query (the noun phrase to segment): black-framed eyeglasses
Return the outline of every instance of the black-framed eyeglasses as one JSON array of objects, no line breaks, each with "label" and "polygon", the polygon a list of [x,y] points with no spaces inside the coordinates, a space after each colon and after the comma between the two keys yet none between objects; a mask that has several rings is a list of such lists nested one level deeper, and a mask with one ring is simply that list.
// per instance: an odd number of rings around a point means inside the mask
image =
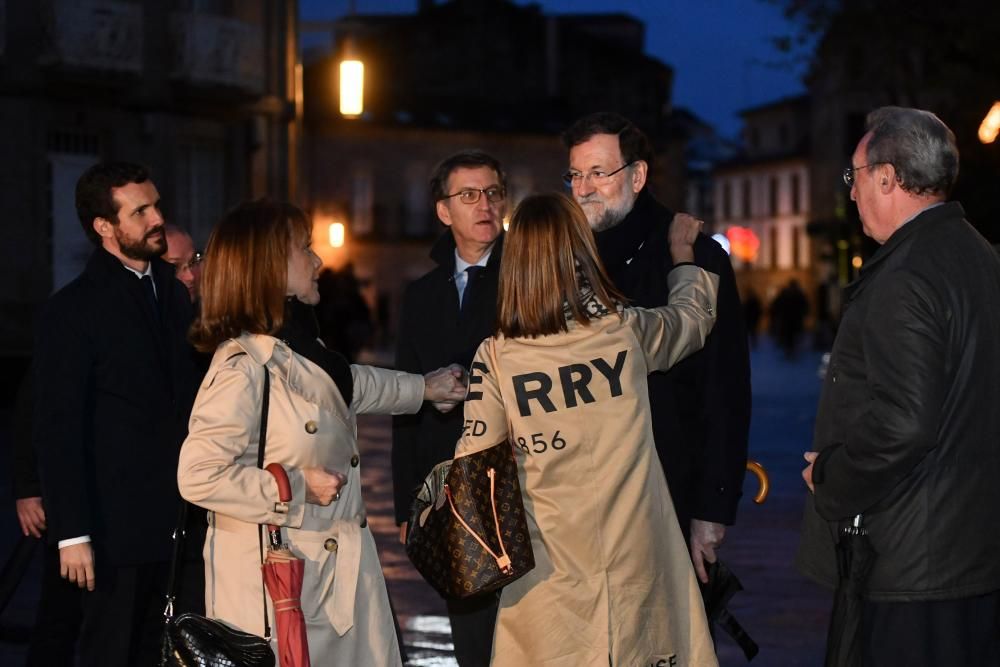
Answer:
[{"label": "black-framed eyeglasses", "polygon": [[852,188],[855,181],[855,173],[862,169],[880,165],[885,163],[880,162],[878,163],[871,163],[855,167],[851,166],[844,169],[842,176],[845,185]]},{"label": "black-framed eyeglasses", "polygon": [[204,257],[201,252],[194,252],[190,260],[186,262],[179,262],[174,264],[175,272],[178,275],[187,270],[193,270],[203,261]]},{"label": "black-framed eyeglasses", "polygon": [[612,177],[627,168],[633,165],[636,161],[631,161],[610,172],[606,172],[599,170],[592,170],[584,174],[578,171],[570,170],[563,174],[562,179],[567,186],[572,186],[581,182],[586,179],[595,184],[599,185],[605,183]]},{"label": "black-framed eyeglasses", "polygon": [[474,188],[466,188],[452,194],[446,195],[441,200],[457,197],[463,203],[472,205],[478,202],[484,193],[489,203],[499,203],[505,199],[505,188],[498,186],[492,186],[484,189]]}]

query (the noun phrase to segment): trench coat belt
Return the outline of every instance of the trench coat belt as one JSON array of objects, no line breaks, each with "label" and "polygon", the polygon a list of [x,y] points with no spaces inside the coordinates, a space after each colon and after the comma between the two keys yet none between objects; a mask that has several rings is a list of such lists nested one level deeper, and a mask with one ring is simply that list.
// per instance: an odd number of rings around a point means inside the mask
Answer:
[{"label": "trench coat belt", "polygon": [[[320,543],[332,536],[336,536],[338,544],[334,573],[333,596],[334,609],[330,619],[332,625],[339,636],[346,634],[353,626],[356,594],[360,570],[363,537],[362,532],[367,529],[361,527],[357,516],[350,519],[335,520],[329,529],[321,531],[302,531],[294,530],[288,535],[294,548],[296,542],[316,541]],[[219,530],[255,534],[260,526],[238,520],[223,514],[209,512],[209,523]]]},{"label": "trench coat belt", "polygon": [[342,636],[352,628],[354,623],[355,600],[359,576],[362,546],[362,530],[357,520],[336,520],[333,527],[338,536],[339,547],[337,552],[333,587],[334,609],[331,619],[331,623],[338,635]]}]

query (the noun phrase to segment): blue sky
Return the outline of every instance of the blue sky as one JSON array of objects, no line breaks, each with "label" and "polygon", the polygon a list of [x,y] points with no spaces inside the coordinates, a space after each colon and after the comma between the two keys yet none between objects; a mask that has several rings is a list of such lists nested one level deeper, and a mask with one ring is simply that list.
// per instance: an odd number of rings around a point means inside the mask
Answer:
[{"label": "blue sky", "polygon": [[[673,99],[675,106],[687,107],[712,124],[725,136],[735,137],[740,129],[739,110],[805,91],[801,81],[803,66],[779,66],[785,58],[769,42],[770,37],[789,34],[792,29],[776,6],[757,0],[564,0],[539,0],[546,13],[624,12],[638,17],[646,23],[646,52],[675,68]],[[299,0],[300,16],[305,20],[334,19],[346,14],[352,4],[358,13],[412,13],[417,9],[415,0],[311,0]],[[525,0],[514,0],[519,4],[526,4]]]}]

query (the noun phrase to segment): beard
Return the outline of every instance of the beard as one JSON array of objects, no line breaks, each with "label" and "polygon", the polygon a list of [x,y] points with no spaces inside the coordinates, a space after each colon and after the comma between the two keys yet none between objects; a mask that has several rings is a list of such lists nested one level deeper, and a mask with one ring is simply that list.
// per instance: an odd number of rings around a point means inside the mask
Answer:
[{"label": "beard", "polygon": [[[578,198],[577,201],[583,209],[593,232],[595,233],[607,230],[621,223],[632,209],[633,202],[624,197],[618,206],[611,205],[604,199],[598,197],[596,192],[585,197]],[[585,205],[589,202],[603,205],[599,207],[591,205]]]},{"label": "beard", "polygon": [[166,239],[162,227],[149,232],[137,240],[126,237],[117,225],[114,232],[121,254],[131,259],[139,261],[147,261],[160,256],[166,251]]}]

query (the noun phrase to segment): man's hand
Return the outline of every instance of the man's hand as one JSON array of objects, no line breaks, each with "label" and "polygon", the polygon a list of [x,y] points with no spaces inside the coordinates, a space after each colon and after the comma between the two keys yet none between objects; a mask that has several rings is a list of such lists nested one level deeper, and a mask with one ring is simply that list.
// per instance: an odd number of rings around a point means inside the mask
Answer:
[{"label": "man's hand", "polygon": [[715,550],[721,547],[725,534],[725,525],[696,519],[692,519],[691,523],[690,544],[690,551],[692,560],[697,576],[702,583],[708,583],[708,575],[705,562],[712,563],[716,562]]},{"label": "man's hand", "polygon": [[458,364],[453,364],[425,374],[425,386],[424,399],[431,402],[440,412],[446,412],[454,407],[459,402],[464,401],[467,391],[468,376],[464,368]]},{"label": "man's hand", "polygon": [[694,261],[693,245],[704,223],[690,215],[685,213],[676,213],[672,221],[669,230],[669,241],[671,256],[674,264]]},{"label": "man's hand", "polygon": [[305,485],[305,502],[322,506],[328,506],[335,500],[339,499],[340,492],[347,479],[345,475],[339,472],[331,471],[318,467],[302,468]]},{"label": "man's hand", "polygon": [[29,497],[16,499],[16,512],[24,536],[31,535],[37,538],[42,538],[42,533],[46,528],[46,518],[41,497]]},{"label": "man's hand", "polygon": [[402,522],[399,528],[399,540],[401,544],[406,544],[406,538],[407,532],[408,522]]},{"label": "man's hand", "polygon": [[814,463],[818,457],[818,452],[805,452],[803,455],[808,464],[806,468],[802,472],[802,476],[810,491],[815,492],[812,475],[813,475],[813,469]]},{"label": "man's hand", "polygon": [[59,550],[60,558],[60,573],[63,578],[89,591],[95,590],[95,580],[94,557],[91,543],[85,542],[64,547]]}]

